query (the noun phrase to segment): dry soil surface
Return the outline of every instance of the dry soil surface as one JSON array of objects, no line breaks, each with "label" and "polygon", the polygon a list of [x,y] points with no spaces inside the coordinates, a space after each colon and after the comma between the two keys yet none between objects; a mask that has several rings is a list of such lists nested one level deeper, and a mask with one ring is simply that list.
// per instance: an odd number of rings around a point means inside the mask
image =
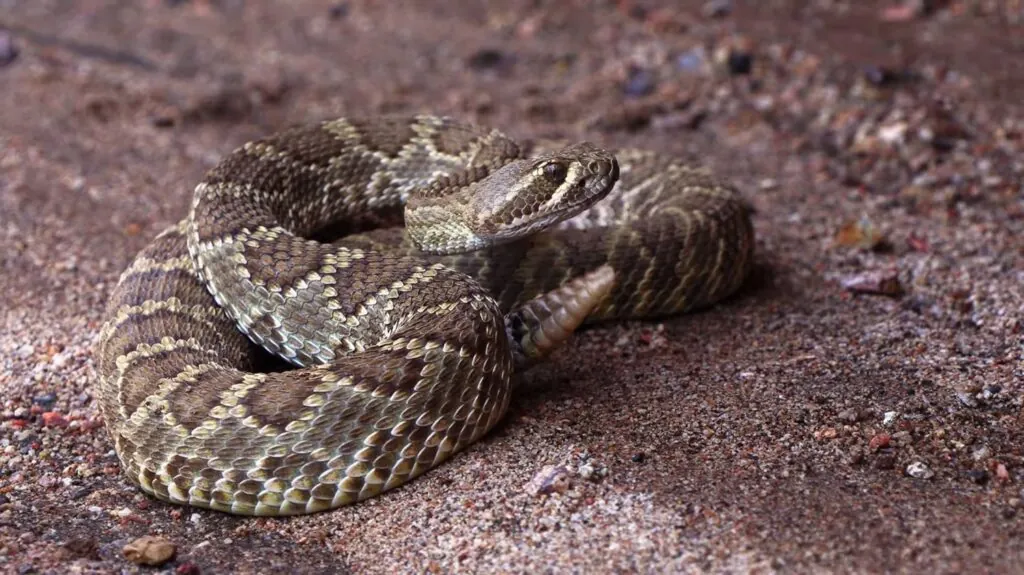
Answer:
[{"label": "dry soil surface", "polygon": [[[0,0],[0,570],[13,573],[164,571],[177,573],[466,572],[1024,572],[1024,293],[1024,116],[1024,8],[1019,1],[876,2],[872,1],[453,1],[245,2],[238,0]],[[710,310],[665,321],[589,328],[558,356],[526,375],[504,422],[490,436],[409,485],[354,507],[293,519],[248,519],[166,505],[142,495],[123,478],[98,410],[92,345],[117,275],[153,235],[185,214],[193,184],[237,144],[291,124],[334,116],[391,113],[452,113],[524,138],[555,137],[650,147],[698,162],[732,179],[757,209],[758,267],[741,293]],[[177,554],[158,568],[137,566],[123,556],[124,545],[148,533],[168,540]],[[539,494],[529,484],[552,474],[561,479]]]}]

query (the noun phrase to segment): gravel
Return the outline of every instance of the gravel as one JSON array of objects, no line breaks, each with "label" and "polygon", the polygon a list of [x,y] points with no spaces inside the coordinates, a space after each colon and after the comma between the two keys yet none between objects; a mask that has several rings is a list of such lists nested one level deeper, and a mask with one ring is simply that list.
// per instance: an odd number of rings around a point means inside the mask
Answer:
[{"label": "gravel", "polygon": [[[470,572],[1024,572],[1024,292],[1024,125],[1021,2],[673,2],[484,2],[300,2],[289,4],[190,1],[129,3],[40,1],[0,5],[0,449],[0,572],[154,572],[125,558],[166,561],[160,568],[175,573]],[[339,115],[423,111],[458,115],[528,138],[565,138],[650,147],[700,162],[734,180],[756,208],[758,267],[741,294],[707,312],[656,322],[635,322],[586,330],[550,362],[525,374],[506,420],[490,436],[409,486],[347,509],[287,520],[251,519],[165,505],[141,494],[125,481],[98,411],[93,346],[108,293],[126,264],[152,236],[184,215],[193,183],[235,145],[286,125]]]}]

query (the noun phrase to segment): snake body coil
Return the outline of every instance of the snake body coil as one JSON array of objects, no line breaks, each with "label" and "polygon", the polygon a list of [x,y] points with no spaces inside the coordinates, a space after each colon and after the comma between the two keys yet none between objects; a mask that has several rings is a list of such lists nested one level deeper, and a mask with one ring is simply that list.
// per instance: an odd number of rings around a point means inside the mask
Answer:
[{"label": "snake body coil", "polygon": [[[498,132],[436,116],[411,118],[343,119],[292,129],[246,145],[229,155],[197,186],[190,217],[157,236],[125,271],[112,295],[98,347],[101,407],[125,474],[147,492],[163,500],[243,514],[280,515],[315,512],[361,500],[407,482],[479,438],[501,419],[509,403],[511,375],[558,347],[580,323],[604,319],[658,317],[708,305],[735,291],[748,271],[754,248],[748,211],[736,192],[704,173],[648,151],[620,150],[614,155],[586,143],[527,156],[517,143]],[[282,358],[296,369],[282,369],[273,358]]]}]

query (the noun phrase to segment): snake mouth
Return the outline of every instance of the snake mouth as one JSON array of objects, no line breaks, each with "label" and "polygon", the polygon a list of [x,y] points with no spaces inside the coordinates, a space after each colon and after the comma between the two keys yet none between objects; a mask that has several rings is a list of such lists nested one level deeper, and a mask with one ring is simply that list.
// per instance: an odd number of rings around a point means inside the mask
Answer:
[{"label": "snake mouth", "polygon": [[529,221],[517,226],[495,229],[487,235],[487,242],[493,245],[511,242],[544,230],[581,213],[606,197],[613,189],[619,178],[619,165],[614,157],[608,159],[592,160],[583,166],[590,173],[581,177],[575,185],[564,193],[556,207],[549,208],[546,213],[533,216]]},{"label": "snake mouth", "polygon": [[581,179],[576,190],[566,195],[562,205],[556,211],[560,217],[570,217],[602,200],[611,192],[618,180],[620,175],[618,161],[613,157],[605,159],[594,159],[586,163],[585,168],[589,173]]},{"label": "snake mouth", "polygon": [[620,175],[618,161],[613,157],[608,160],[603,160],[599,159],[590,161],[586,166],[592,178],[606,180],[606,184],[609,188],[617,182]]},{"label": "snake mouth", "polygon": [[529,221],[517,227],[494,231],[489,240],[497,243],[511,241],[543,230],[575,216],[602,200],[610,193],[618,181],[620,175],[618,162],[614,156],[605,156],[584,161],[581,166],[586,173],[579,176],[576,182],[562,193],[556,193],[558,201],[552,201],[546,213],[533,216]]}]

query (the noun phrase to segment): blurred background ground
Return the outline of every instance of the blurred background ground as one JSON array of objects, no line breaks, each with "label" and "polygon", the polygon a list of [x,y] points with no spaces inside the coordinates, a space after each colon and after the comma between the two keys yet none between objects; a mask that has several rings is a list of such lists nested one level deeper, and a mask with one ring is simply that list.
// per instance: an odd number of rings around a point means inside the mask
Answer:
[{"label": "blurred background ground", "polygon": [[[176,555],[158,569],[174,573],[275,572],[1024,572],[1024,335],[1024,120],[1024,5],[1018,1],[554,1],[246,2],[239,0],[0,0],[0,571],[13,573],[147,571],[122,557],[124,545],[148,533],[168,540]],[[734,180],[757,209],[758,268],[742,293],[712,310],[659,323],[633,323],[587,330],[554,360],[528,374],[503,424],[483,441],[408,486],[355,507],[289,520],[247,519],[165,505],[142,496],[122,478],[97,409],[92,344],[116,276],[151,237],[184,214],[193,185],[220,157],[247,140],[300,121],[394,112],[451,114],[497,127],[515,136],[587,139],[611,146],[640,144],[702,163]],[[548,473],[565,474],[564,489],[536,494],[529,482]]]}]

